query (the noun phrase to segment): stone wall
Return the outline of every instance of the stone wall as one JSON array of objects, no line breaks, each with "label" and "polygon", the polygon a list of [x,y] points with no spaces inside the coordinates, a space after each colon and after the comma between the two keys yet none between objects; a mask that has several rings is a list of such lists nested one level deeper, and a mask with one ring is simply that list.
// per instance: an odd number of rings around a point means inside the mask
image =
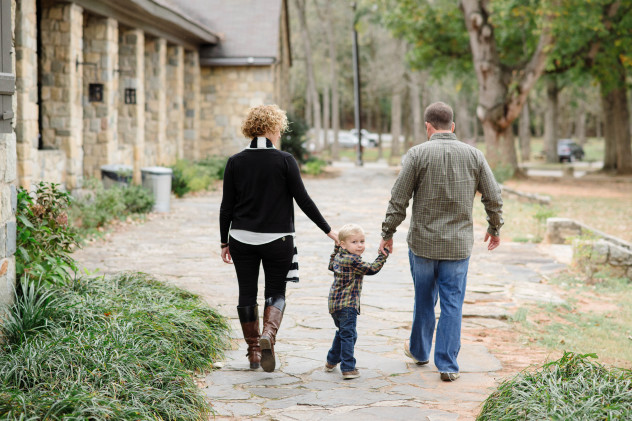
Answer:
[{"label": "stone wall", "polygon": [[[14,254],[16,250],[16,226],[15,213],[17,202],[17,191],[15,186],[17,175],[16,134],[12,133],[0,133],[0,308],[11,306],[16,276]],[[16,10],[16,5],[14,0],[11,7],[12,16],[12,22],[15,22]],[[17,106],[17,95],[13,95],[13,111]],[[15,63],[11,64],[15,72]],[[15,58],[15,53],[10,56]]]},{"label": "stone wall", "polygon": [[167,45],[165,39],[146,38],[145,47],[145,100],[146,104],[145,111],[145,151],[146,161],[155,165],[161,165],[165,164],[166,114],[166,67]]},{"label": "stone wall", "polygon": [[[118,24],[116,20],[90,15],[86,15],[83,33],[84,58],[83,73],[83,126],[84,174],[89,177],[101,178],[100,166],[119,162],[117,121],[118,123],[118,101],[119,97],[118,82]],[[90,86],[95,84],[102,85],[102,99],[98,101],[90,101]]]},{"label": "stone wall", "polygon": [[[144,82],[145,38],[142,29],[119,29],[119,64],[120,68],[118,116],[118,127],[120,158],[120,163],[133,166],[134,173],[134,184],[140,184],[141,180],[140,168],[144,166],[145,130],[145,95]],[[135,104],[125,104],[125,89],[135,89]]]},{"label": "stone wall", "polygon": [[183,105],[184,109],[184,158],[191,160],[199,160],[199,144],[200,118],[200,76],[201,72],[199,64],[199,53],[196,51],[188,51],[185,53],[184,72],[184,101]]},{"label": "stone wall", "polygon": [[53,149],[60,149],[65,152],[67,159],[64,177],[65,185],[69,189],[81,186],[83,178],[83,110],[81,99],[83,80],[83,71],[78,64],[83,62],[82,40],[83,34],[83,9],[73,3],[59,3],[53,0],[42,0],[41,25],[42,50],[40,54],[41,79],[42,127],[41,135],[44,146]]},{"label": "stone wall", "polygon": [[39,181],[35,174],[36,170],[39,138],[38,120],[39,116],[37,83],[38,79],[36,16],[36,0],[20,0],[17,4],[15,27],[16,73],[16,94],[17,98],[16,129],[18,161],[18,184],[25,188],[29,188],[35,181]]},{"label": "stone wall", "polygon": [[183,157],[184,153],[184,109],[183,105],[184,87],[184,49],[182,46],[170,45],[167,50],[167,98],[167,121],[166,144],[165,156],[167,160],[165,164],[172,164]]},{"label": "stone wall", "polygon": [[200,137],[200,148],[199,152],[201,158],[212,155],[230,155],[242,149],[246,146],[247,141],[243,136],[240,129],[242,121],[246,115],[249,108],[257,105],[275,103],[275,66],[262,66],[260,67],[203,67],[201,73]]}]

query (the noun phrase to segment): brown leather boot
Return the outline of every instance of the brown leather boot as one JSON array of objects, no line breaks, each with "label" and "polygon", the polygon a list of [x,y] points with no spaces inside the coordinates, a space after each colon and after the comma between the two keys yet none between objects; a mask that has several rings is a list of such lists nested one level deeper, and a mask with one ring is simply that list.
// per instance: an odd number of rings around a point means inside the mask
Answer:
[{"label": "brown leather boot", "polygon": [[259,342],[261,349],[261,365],[264,371],[269,372],[273,372],[276,364],[274,349],[276,335],[281,323],[285,307],[285,297],[271,297],[266,299],[265,304],[264,313],[263,330]]},{"label": "brown leather boot", "polygon": [[257,369],[260,367],[261,357],[261,349],[259,345],[260,334],[259,325],[258,305],[252,306],[238,306],[237,309],[244,337],[245,340],[248,345],[248,349],[247,356],[249,360],[251,369]]}]

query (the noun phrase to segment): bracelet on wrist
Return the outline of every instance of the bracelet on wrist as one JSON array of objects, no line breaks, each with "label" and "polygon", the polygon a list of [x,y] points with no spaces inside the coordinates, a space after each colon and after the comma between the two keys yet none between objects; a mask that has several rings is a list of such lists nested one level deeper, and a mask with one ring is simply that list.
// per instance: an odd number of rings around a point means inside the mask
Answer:
[{"label": "bracelet on wrist", "polygon": [[230,245],[227,243],[221,243],[221,245],[220,245],[222,249],[227,247]]}]

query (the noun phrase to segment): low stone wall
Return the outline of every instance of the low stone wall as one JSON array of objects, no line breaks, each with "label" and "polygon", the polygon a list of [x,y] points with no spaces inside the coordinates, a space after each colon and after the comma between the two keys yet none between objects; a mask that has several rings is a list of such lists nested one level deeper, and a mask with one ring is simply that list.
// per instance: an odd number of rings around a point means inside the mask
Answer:
[{"label": "low stone wall", "polygon": [[632,280],[632,244],[618,238],[602,232],[572,219],[562,218],[548,218],[547,223],[547,229],[544,241],[553,244],[566,244],[571,243],[573,248],[573,263],[580,267],[590,275],[600,270],[607,269],[617,276],[624,276]]},{"label": "low stone wall", "polygon": [[67,161],[66,156],[63,150],[53,149],[49,150],[41,150],[37,151],[38,168],[35,175],[38,181],[50,182],[65,185],[65,170]]}]

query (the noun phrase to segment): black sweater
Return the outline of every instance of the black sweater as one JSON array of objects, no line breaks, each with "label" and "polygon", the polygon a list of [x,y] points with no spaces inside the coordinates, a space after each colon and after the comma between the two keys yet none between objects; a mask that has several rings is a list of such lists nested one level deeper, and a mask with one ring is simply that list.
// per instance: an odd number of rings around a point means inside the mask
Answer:
[{"label": "black sweater", "polygon": [[224,177],[222,202],[220,208],[220,231],[222,243],[227,243],[230,228],[245,230],[263,233],[286,233],[295,232],[293,198],[304,213],[325,233],[329,233],[331,229],[308,194],[303,184],[298,166],[293,156],[286,152],[271,148],[251,150],[247,149],[230,157],[226,165]]}]

